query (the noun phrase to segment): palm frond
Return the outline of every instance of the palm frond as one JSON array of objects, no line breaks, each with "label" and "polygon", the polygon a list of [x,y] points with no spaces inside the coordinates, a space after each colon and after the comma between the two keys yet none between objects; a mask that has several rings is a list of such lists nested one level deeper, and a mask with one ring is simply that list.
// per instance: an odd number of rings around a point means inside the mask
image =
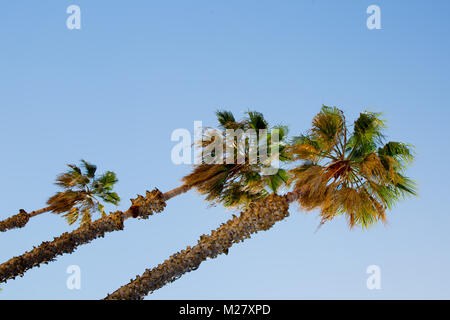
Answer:
[{"label": "palm frond", "polygon": [[111,171],[107,171],[102,175],[99,178],[95,179],[92,185],[95,191],[95,192],[99,193],[112,190],[114,186],[118,181],[117,177],[115,173]]},{"label": "palm frond", "polygon": [[66,213],[62,215],[66,220],[69,225],[71,225],[75,223],[78,220],[79,216],[79,210],[76,206]]},{"label": "palm frond", "polygon": [[233,114],[229,111],[219,110],[217,111],[216,112],[216,116],[219,123],[221,127],[226,129],[230,128],[234,128],[234,126],[236,123],[236,121]]},{"label": "palm frond", "polygon": [[92,217],[90,209],[88,207],[84,207],[81,212],[82,213],[81,224],[82,226],[86,224],[88,224],[92,222]]},{"label": "palm frond", "polygon": [[249,118],[249,124],[251,129],[257,130],[268,129],[268,124],[264,117],[262,113],[254,111],[248,111],[247,114]]},{"label": "palm frond", "polygon": [[300,196],[298,200],[301,207],[307,210],[319,209],[322,218],[321,225],[339,215],[345,214],[350,227],[358,226],[367,228],[378,222],[386,223],[386,209],[392,209],[395,204],[406,197],[417,195],[417,184],[403,173],[414,158],[412,146],[399,142],[389,142],[383,146],[385,123],[380,113],[368,112],[361,113],[359,117],[354,123],[354,132],[350,135],[342,112],[336,108],[323,107],[321,111],[313,120],[313,127],[308,133],[295,138],[289,148],[294,160],[300,160],[300,164],[290,171],[292,177],[289,182],[294,184],[294,189]]},{"label": "palm frond", "polygon": [[378,113],[366,111],[360,114],[359,118],[354,122],[354,129],[353,136],[350,138],[354,145],[362,144],[367,143],[374,143],[378,144],[383,142],[384,136],[382,132],[386,127],[385,120],[381,118],[382,113]]},{"label": "palm frond", "polygon": [[86,171],[86,173],[87,177],[92,178],[94,178],[97,168],[95,165],[91,164],[86,161],[82,159],[81,162],[83,166]]},{"label": "palm frond", "polygon": [[120,198],[118,194],[115,192],[107,192],[105,193],[101,193],[99,196],[101,199],[108,203],[110,203],[117,206],[120,202]]},{"label": "palm frond", "polygon": [[91,221],[93,212],[99,211],[104,217],[105,213],[103,204],[99,200],[116,205],[121,201],[119,195],[113,191],[113,187],[118,180],[116,174],[109,170],[99,177],[94,178],[98,167],[84,160],[81,160],[81,168],[84,168],[85,174],[78,166],[70,164],[68,165],[71,170],[57,176],[55,183],[65,190],[57,193],[48,199],[47,204],[51,207],[51,211],[58,214],[63,214],[69,224],[73,224],[81,218],[81,225]]},{"label": "palm frond", "polygon": [[328,149],[333,148],[338,142],[339,136],[343,131],[345,122],[343,116],[342,111],[335,107],[323,106],[320,112],[313,119],[311,132],[313,139],[317,141],[322,144]]}]

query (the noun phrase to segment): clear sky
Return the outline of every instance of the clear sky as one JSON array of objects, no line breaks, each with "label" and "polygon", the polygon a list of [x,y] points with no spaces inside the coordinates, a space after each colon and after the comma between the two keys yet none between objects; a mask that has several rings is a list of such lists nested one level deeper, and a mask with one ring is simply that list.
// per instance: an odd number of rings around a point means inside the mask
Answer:
[{"label": "clear sky", "polygon": [[[189,172],[189,165],[174,165],[170,158],[172,131],[178,128],[192,129],[195,119],[214,127],[214,110],[224,107],[241,116],[248,109],[260,110],[272,124],[287,124],[294,135],[306,129],[322,104],[339,106],[352,119],[368,107],[384,112],[389,125],[388,138],[416,145],[417,159],[409,174],[419,182],[420,197],[400,203],[389,215],[389,226],[380,225],[368,231],[348,230],[345,219],[338,218],[314,233],[319,221],[317,213],[305,213],[292,206],[291,216],[268,230],[232,247],[229,254],[205,262],[196,270],[150,295],[147,299],[245,298],[250,299],[332,299],[450,298],[449,172],[445,163],[450,159],[449,138],[450,65],[449,61],[450,1],[418,1],[332,1],[316,0],[294,1],[237,0],[225,1],[119,1],[48,1],[2,1],[0,7],[0,218],[4,219],[22,208],[29,211],[43,207],[47,198],[58,191],[53,182],[57,174],[65,170],[65,164],[83,158],[98,165],[99,171],[112,170],[118,174],[117,190],[122,198],[120,209],[128,209],[130,198],[156,187],[165,192],[179,185],[181,177]],[[0,299],[99,299],[186,246],[195,244],[200,235],[208,233],[234,213],[219,207],[210,208],[199,195],[192,191],[170,201],[165,211],[147,220],[127,221],[124,231],[109,234],[48,265],[28,271],[25,276],[1,285]],[[32,219],[25,229],[0,234],[0,262],[4,261],[72,228],[59,216],[47,214]],[[81,30],[68,30],[66,8],[73,3],[81,7]],[[373,3],[381,7],[381,30],[368,30],[366,8]],[[68,290],[66,268],[71,265],[81,266],[81,290]],[[381,269],[381,290],[368,290],[366,267],[377,264]]]}]

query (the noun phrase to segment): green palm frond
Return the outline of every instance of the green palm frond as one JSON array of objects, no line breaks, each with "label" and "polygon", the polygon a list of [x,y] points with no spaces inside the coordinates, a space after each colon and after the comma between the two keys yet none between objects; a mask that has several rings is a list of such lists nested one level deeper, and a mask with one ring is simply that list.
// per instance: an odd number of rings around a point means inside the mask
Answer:
[{"label": "green palm frond", "polygon": [[400,178],[399,180],[395,185],[395,186],[401,196],[402,199],[412,195],[413,196],[418,196],[417,183],[413,180],[399,173],[398,174]]},{"label": "green palm frond", "polygon": [[85,168],[86,172],[86,176],[90,178],[94,178],[97,168],[95,165],[89,163],[82,159],[81,161],[84,168]]},{"label": "green palm frond", "polygon": [[250,128],[255,129],[253,130],[268,129],[268,124],[264,117],[262,113],[254,111],[248,111],[247,114],[249,118],[249,122]]},{"label": "green palm frond", "polygon": [[390,157],[395,159],[398,166],[400,170],[405,169],[408,165],[412,163],[414,159],[414,155],[413,146],[399,142],[388,142],[382,147],[378,148],[378,154],[382,157]]},{"label": "green palm frond", "polygon": [[68,164],[66,165],[79,175],[81,176],[82,174],[81,169],[77,166],[72,164]]},{"label": "green palm frond", "polygon": [[236,122],[234,115],[229,111],[220,110],[216,111],[216,116],[219,123],[221,127],[226,129],[229,128],[233,128],[233,126]]},{"label": "green palm frond", "polygon": [[252,192],[246,189],[239,183],[233,183],[226,188],[220,195],[220,201],[217,202],[222,203],[224,207],[233,208],[239,208],[243,209],[249,206],[253,202],[258,200],[268,195],[267,191],[263,189],[256,192]]},{"label": "green palm frond", "polygon": [[113,204],[117,206],[120,202],[120,198],[118,194],[115,192],[107,192],[105,193],[99,194],[99,197],[105,201],[105,202]]},{"label": "green palm frond", "polygon": [[355,145],[367,143],[372,143],[379,144],[383,142],[384,136],[382,132],[386,127],[385,122],[381,117],[383,113],[378,113],[366,111],[360,114],[359,118],[354,122],[354,130],[350,147],[352,143]]},{"label": "green palm frond", "polygon": [[277,193],[280,188],[288,183],[290,176],[286,170],[282,169],[278,169],[277,173],[272,175],[266,176],[265,175],[263,179],[267,179],[266,183],[268,187],[273,193]]},{"label": "green palm frond", "polygon": [[96,193],[101,193],[109,191],[111,191],[116,183],[118,182],[118,180],[115,173],[110,171],[108,171],[102,175],[97,179],[95,179],[92,185],[93,188]]}]

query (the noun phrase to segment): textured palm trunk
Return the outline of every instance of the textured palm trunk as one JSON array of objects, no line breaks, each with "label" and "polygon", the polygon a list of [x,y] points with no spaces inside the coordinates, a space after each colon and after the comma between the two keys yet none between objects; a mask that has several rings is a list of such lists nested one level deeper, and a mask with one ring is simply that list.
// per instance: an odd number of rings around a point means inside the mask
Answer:
[{"label": "textured palm trunk", "polygon": [[289,203],[294,201],[300,197],[298,193],[291,192],[284,196],[271,195],[260,201],[252,204],[249,209],[241,213],[239,217],[235,216],[215,230],[212,231],[210,235],[203,235],[195,246],[191,247],[189,246],[184,250],[173,255],[156,267],[152,269],[147,269],[144,273],[106,297],[105,300],[137,300],[142,299],[148,294],[174,281],[186,273],[197,269],[203,261],[209,258],[214,258],[223,253],[227,254],[230,247],[235,243],[243,241],[259,231],[268,230],[278,221],[282,220],[288,216]]},{"label": "textured palm trunk", "polygon": [[21,209],[19,213],[6,219],[2,221],[0,221],[0,232],[4,232],[15,228],[23,228],[28,222],[30,218],[52,210],[52,206],[49,206],[44,208],[28,213],[22,209]]},{"label": "textured palm trunk", "polygon": [[[96,221],[90,224],[87,224],[69,233],[65,233],[51,241],[45,242],[20,256],[15,257],[0,265],[0,283],[24,274],[26,271],[43,263],[54,261],[57,256],[67,253],[71,253],[79,246],[88,243],[96,238],[103,237],[107,232],[111,232],[123,229],[123,221],[131,217],[147,219],[155,213],[163,211],[166,205],[165,201],[168,197],[157,189],[150,192],[147,191],[145,197],[140,195],[135,199],[131,199],[132,204],[130,208],[125,212],[118,211]],[[169,191],[169,195],[182,194],[184,189],[176,188],[176,192]],[[23,215],[24,220],[30,217]]]},{"label": "textured palm trunk", "polygon": [[65,233],[51,241],[45,242],[20,256],[15,257],[0,265],[0,282],[5,282],[9,279],[13,279],[17,276],[22,276],[26,271],[43,263],[53,261],[56,256],[73,252],[79,245],[88,243],[94,239],[99,237],[103,237],[105,233],[123,229],[123,213],[118,211],[89,224],[82,226],[70,233]]}]

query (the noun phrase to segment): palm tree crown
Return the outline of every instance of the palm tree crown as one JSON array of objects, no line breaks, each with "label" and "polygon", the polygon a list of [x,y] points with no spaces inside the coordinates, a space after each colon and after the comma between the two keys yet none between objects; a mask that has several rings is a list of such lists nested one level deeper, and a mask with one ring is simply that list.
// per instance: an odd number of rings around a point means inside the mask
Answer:
[{"label": "palm tree crown", "polygon": [[[257,134],[259,130],[269,130],[269,125],[261,113],[250,111],[246,113],[246,117],[238,122],[230,111],[217,111],[216,114],[221,131],[214,130],[216,136],[211,136],[210,130],[203,133],[204,139],[200,147],[204,148],[219,137],[224,144],[220,163],[216,164],[206,163],[195,165],[193,171],[182,179],[185,184],[196,188],[198,192],[206,196],[206,200],[215,203],[221,203],[226,207],[245,208],[253,201],[263,198],[271,192],[275,192],[289,179],[286,170],[278,169],[276,173],[268,175],[262,175],[262,169],[270,167],[274,156],[278,156],[281,162],[287,160],[286,146],[285,141],[287,134],[287,127],[283,126],[274,127],[265,137],[256,136],[257,158],[256,163],[251,163],[249,157],[250,148],[248,143],[240,144],[233,138],[232,149],[234,163],[226,163],[226,159],[230,154],[226,147],[227,129],[246,131],[253,128]],[[260,154],[263,138],[267,149],[267,159],[261,159]],[[272,142],[271,136],[276,131],[279,135],[279,142]],[[245,160],[240,162],[236,160],[240,157]],[[216,150],[212,150],[213,157]]]},{"label": "palm tree crown", "polygon": [[340,214],[345,214],[351,227],[358,225],[362,227],[367,227],[379,221],[386,222],[386,209],[391,209],[396,202],[408,195],[416,195],[416,183],[404,175],[405,170],[414,158],[411,146],[400,142],[388,142],[384,144],[384,134],[385,124],[381,114],[367,111],[361,114],[354,123],[352,133],[346,122],[343,112],[335,107],[323,106],[321,110],[313,120],[311,129],[305,134],[293,139],[293,145],[289,148],[294,160],[300,160],[301,164],[291,170],[292,178],[290,182],[294,182],[294,191],[298,193],[298,202],[305,210],[320,209],[322,219],[321,224]]},{"label": "palm tree crown", "polygon": [[117,193],[113,191],[114,184],[118,181],[115,173],[110,171],[106,172],[100,176],[96,178],[96,166],[81,159],[81,167],[71,164],[67,166],[71,169],[58,176],[55,183],[65,190],[57,193],[46,202],[54,213],[65,213],[64,216],[69,224],[73,224],[81,217],[81,224],[90,223],[93,212],[99,212],[105,217],[104,206],[101,201],[115,205],[119,205],[120,199]]}]

